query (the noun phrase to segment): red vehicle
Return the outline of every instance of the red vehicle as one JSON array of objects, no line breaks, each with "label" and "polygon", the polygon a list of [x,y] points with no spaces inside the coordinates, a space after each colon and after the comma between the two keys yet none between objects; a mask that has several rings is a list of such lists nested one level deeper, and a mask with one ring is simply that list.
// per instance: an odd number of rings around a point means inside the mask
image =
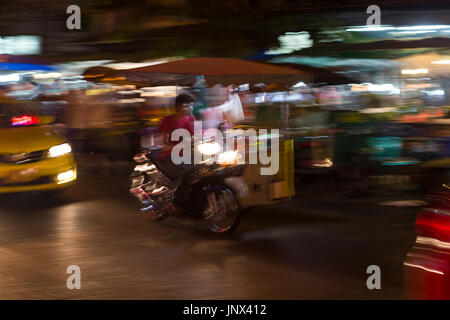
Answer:
[{"label": "red vehicle", "polygon": [[418,214],[416,220],[416,228],[417,238],[414,246],[408,253],[404,263],[405,271],[405,280],[406,298],[413,299],[450,299],[450,190],[448,186],[443,185],[443,189],[437,192],[430,194],[427,199],[429,206],[421,210]]}]

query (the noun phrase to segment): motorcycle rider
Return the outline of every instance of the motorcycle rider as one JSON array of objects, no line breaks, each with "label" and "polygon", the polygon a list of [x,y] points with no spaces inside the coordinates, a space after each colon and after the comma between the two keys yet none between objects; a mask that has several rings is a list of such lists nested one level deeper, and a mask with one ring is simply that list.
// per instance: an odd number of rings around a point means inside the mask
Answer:
[{"label": "motorcycle rider", "polygon": [[191,170],[192,170],[193,164],[183,164],[175,165],[170,157],[172,149],[179,141],[174,141],[171,139],[171,135],[174,130],[182,128],[188,130],[193,136],[194,132],[194,123],[196,119],[192,112],[195,100],[193,96],[187,93],[182,93],[175,98],[175,113],[168,116],[163,119],[160,127],[160,131],[162,135],[163,151],[161,162],[165,168],[165,172],[169,178],[175,182],[175,180]]},{"label": "motorcycle rider", "polygon": [[176,97],[175,102],[175,113],[168,116],[163,119],[160,128],[162,135],[164,155],[169,155],[174,145],[178,144],[178,141],[171,141],[171,133],[175,130],[181,128],[188,130],[193,136],[194,132],[194,123],[196,119],[192,112],[194,103],[194,99],[191,95],[186,93],[182,93]]},{"label": "motorcycle rider", "polygon": [[[175,112],[163,119],[160,128],[162,139],[163,148],[156,148],[144,156],[152,165],[147,171],[135,170],[132,175],[132,187],[130,191],[146,206],[140,210],[148,213],[152,220],[162,220],[170,216],[207,220],[211,230],[217,234],[225,234],[230,232],[239,224],[239,207],[236,196],[225,183],[225,177],[222,170],[215,180],[211,180],[211,174],[215,172],[213,166],[200,166],[189,163],[175,164],[171,156],[173,147],[181,142],[173,140],[171,136],[175,129],[186,129],[193,137],[195,116],[191,114],[195,100],[191,95],[183,93],[175,98]],[[139,155],[136,159],[141,164]]]}]

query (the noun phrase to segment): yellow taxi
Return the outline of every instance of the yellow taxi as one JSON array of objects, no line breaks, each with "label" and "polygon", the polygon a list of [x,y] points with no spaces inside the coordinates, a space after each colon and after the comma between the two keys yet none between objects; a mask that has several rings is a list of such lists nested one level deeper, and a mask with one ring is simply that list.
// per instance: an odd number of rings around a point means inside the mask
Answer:
[{"label": "yellow taxi", "polygon": [[16,192],[60,190],[70,186],[74,183],[77,177],[77,169],[71,147],[66,139],[43,125],[48,123],[48,118],[41,116],[31,107],[25,103],[6,101],[3,97],[0,101],[0,194]]}]

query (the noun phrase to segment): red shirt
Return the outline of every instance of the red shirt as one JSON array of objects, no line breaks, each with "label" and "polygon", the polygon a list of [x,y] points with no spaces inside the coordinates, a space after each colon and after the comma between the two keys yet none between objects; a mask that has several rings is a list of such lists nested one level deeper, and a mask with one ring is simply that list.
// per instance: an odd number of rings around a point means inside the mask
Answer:
[{"label": "red shirt", "polygon": [[[163,141],[166,143],[175,145],[181,141],[171,141],[171,135],[174,130],[181,128],[188,130],[193,136],[194,132],[194,121],[196,120],[194,115],[185,116],[180,118],[181,119],[176,119],[174,114],[168,116],[163,119],[161,124],[160,129],[162,133],[168,133],[168,141]],[[164,156],[171,153],[169,152],[164,152]]]}]

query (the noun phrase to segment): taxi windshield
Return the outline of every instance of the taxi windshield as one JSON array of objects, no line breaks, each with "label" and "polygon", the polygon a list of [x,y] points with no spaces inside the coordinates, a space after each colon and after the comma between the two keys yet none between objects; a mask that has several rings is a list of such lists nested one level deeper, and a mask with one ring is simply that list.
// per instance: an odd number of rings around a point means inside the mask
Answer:
[{"label": "taxi windshield", "polygon": [[0,103],[0,128],[11,128],[27,126],[36,125],[39,123],[38,113],[36,107],[31,103]]}]

